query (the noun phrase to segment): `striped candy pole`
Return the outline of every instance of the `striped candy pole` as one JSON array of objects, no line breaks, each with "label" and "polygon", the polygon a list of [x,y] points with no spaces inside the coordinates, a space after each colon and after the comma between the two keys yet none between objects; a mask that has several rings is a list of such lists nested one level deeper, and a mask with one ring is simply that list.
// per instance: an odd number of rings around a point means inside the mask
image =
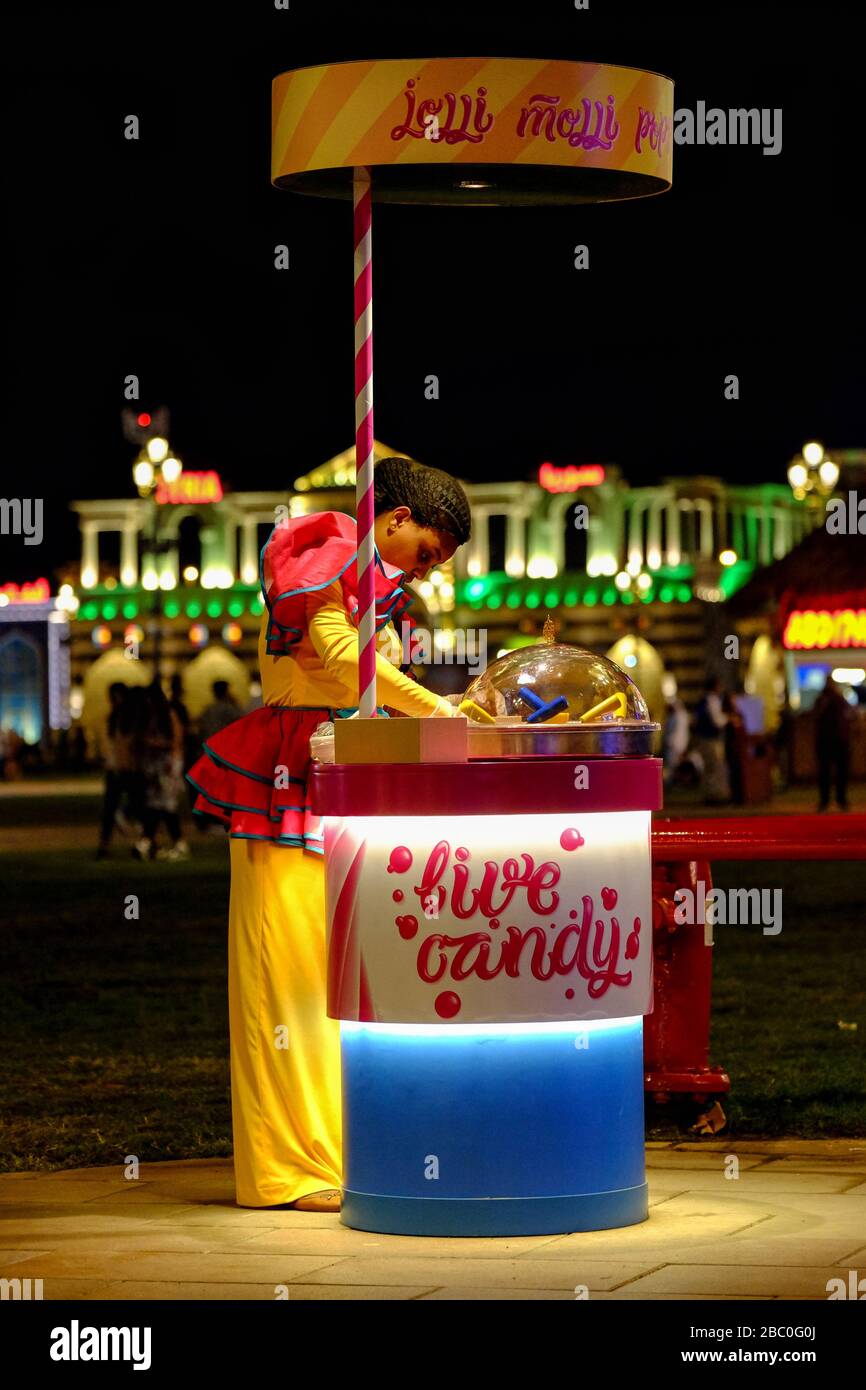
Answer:
[{"label": "striped candy pole", "polygon": [[358,548],[359,650],[359,717],[376,717],[376,662],[373,471],[373,342],[372,338],[371,177],[369,166],[356,166],[353,177],[354,235],[355,395],[356,451],[356,509]]}]

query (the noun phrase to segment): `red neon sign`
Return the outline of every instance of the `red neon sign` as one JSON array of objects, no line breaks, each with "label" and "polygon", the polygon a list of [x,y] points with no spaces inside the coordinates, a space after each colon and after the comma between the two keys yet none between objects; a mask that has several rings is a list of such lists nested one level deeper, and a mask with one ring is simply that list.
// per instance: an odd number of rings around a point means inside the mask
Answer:
[{"label": "red neon sign", "polygon": [[835,610],[793,610],[788,617],[782,639],[783,645],[787,650],[816,649],[837,649],[866,647],[866,609],[839,609]]},{"label": "red neon sign", "polygon": [[605,468],[601,465],[570,465],[558,467],[547,461],[540,466],[538,481],[543,490],[553,493],[573,493],[582,487],[597,486],[605,481]]},{"label": "red neon sign", "polygon": [[0,595],[4,595],[9,603],[40,603],[50,601],[50,588],[48,580],[43,577],[34,581],[25,583],[20,586],[12,582],[0,586]]},{"label": "red neon sign", "polygon": [[223,488],[218,474],[213,470],[198,472],[183,472],[172,482],[160,481],[157,487],[156,500],[158,504],[206,504],[220,501],[223,496]]}]

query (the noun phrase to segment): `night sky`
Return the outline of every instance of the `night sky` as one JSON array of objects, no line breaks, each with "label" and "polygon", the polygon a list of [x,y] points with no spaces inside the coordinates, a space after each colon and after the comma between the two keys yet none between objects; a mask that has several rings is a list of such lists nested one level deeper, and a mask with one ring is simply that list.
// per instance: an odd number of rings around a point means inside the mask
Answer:
[{"label": "night sky", "polygon": [[[215,468],[236,488],[278,489],[353,442],[351,204],[278,192],[269,183],[270,79],[285,68],[352,58],[475,54],[596,60],[652,68],[675,78],[675,106],[782,107],[784,148],[773,158],[757,147],[674,147],[674,189],[656,199],[567,209],[374,208],[376,437],[469,479],[531,477],[541,461],[617,463],[634,484],[667,474],[710,473],[735,481],[784,481],[787,460],[811,436],[837,447],[865,447],[863,316],[863,62],[846,8],[825,4],[614,4],[593,0],[586,14],[569,3],[339,6],[293,0],[287,13],[261,1],[220,7],[200,3],[38,6],[20,21],[5,58],[3,180],[11,208],[4,319],[10,360],[2,495],[45,498],[45,543],[38,549],[1,537],[0,580],[32,578],[77,555],[76,527],[65,506],[69,498],[131,495],[132,446],[121,435],[123,377],[134,371],[142,381],[141,408],[169,405],[172,443],[188,468]],[[292,270],[274,270],[273,247],[289,244]],[[576,243],[590,245],[590,271],[572,267]],[[142,139],[123,139],[123,118],[140,116]],[[441,399],[424,400],[424,377],[439,374]],[[740,377],[740,401],[723,399],[723,378]]]}]

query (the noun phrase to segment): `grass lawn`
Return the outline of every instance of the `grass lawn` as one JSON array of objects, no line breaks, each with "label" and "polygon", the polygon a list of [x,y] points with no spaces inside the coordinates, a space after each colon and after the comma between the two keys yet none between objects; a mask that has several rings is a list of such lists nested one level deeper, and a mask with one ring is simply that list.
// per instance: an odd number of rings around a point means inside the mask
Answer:
[{"label": "grass lawn", "polygon": [[[193,860],[178,864],[138,863],[127,855],[95,863],[92,849],[0,856],[0,961],[0,1006],[5,1041],[0,1066],[0,1169],[8,1171],[118,1163],[129,1153],[148,1160],[229,1155],[231,1144],[226,981],[227,845],[217,839],[193,839]],[[126,920],[124,899],[138,895],[140,920]]]},{"label": "grass lawn", "polygon": [[[783,926],[778,936],[763,936],[760,927],[715,926],[713,1005],[711,1019],[711,1061],[727,1069],[733,1086],[728,1105],[729,1131],[744,1138],[794,1134],[803,1138],[866,1136],[866,862],[758,862],[746,864],[732,862],[715,865],[714,887],[782,888]],[[839,1022],[856,1025],[856,1029],[840,1029]]]},{"label": "grass lawn", "polygon": [[[91,848],[0,854],[0,1002],[4,1042],[0,1064],[0,1169],[23,1171],[121,1162],[128,1153],[145,1160],[228,1155],[231,1151],[225,946],[229,860],[225,842],[192,834],[193,859],[182,864],[137,863],[119,846],[113,859],[95,863]],[[764,937],[759,927],[716,927],[712,1060],[730,1071],[729,1132],[732,1136],[866,1136],[866,864],[717,864],[716,886],[783,888],[784,929],[778,937]],[[63,806],[59,797],[48,805],[7,801],[0,807],[2,822],[33,825],[36,846],[40,817],[54,824],[92,821],[98,803]],[[680,1134],[671,1114],[652,1114],[648,1137],[667,1138]],[[140,920],[125,918],[125,898],[139,897]],[[839,1021],[858,1024],[857,1031],[838,1028]]]}]

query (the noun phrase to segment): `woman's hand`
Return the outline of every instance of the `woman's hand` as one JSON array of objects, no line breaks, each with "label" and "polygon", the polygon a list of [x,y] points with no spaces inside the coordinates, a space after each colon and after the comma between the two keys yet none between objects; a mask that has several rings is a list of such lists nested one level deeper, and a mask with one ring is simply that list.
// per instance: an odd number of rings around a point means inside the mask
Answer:
[{"label": "woman's hand", "polygon": [[461,713],[454,702],[455,698],[459,701],[464,697],[445,697],[441,699],[438,707],[433,713],[433,717],[462,718],[467,717]]}]

